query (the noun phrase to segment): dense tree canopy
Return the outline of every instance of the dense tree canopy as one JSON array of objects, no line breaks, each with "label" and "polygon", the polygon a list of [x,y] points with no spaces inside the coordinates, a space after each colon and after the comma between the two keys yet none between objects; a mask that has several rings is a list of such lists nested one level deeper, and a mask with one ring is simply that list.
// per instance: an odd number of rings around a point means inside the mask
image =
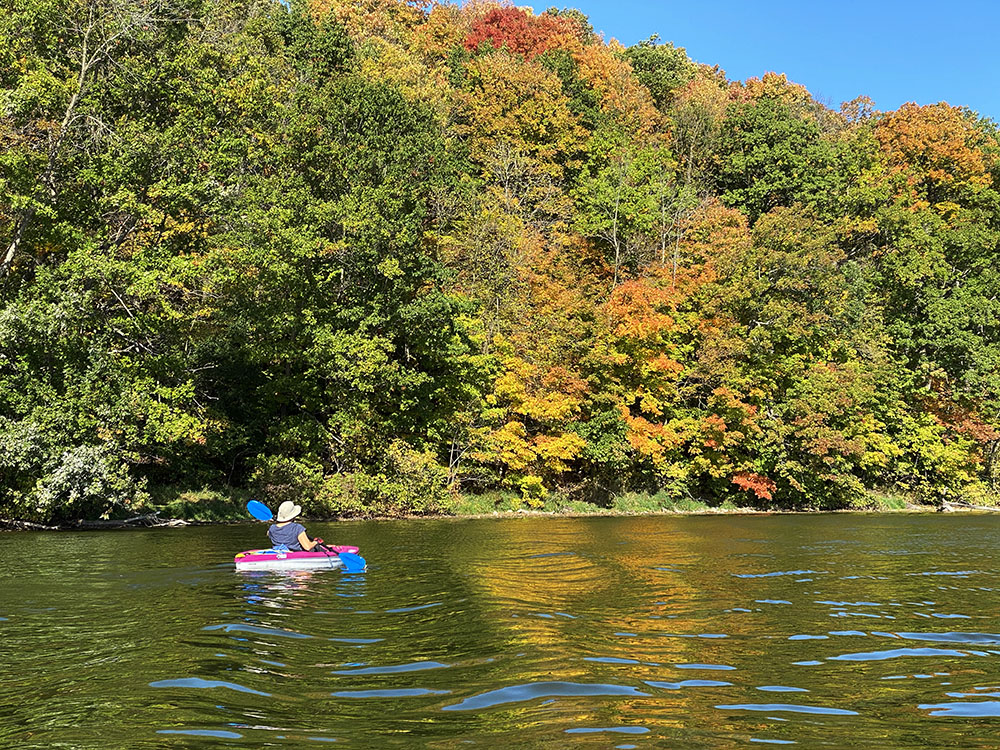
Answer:
[{"label": "dense tree canopy", "polygon": [[493,0],[457,5],[391,0],[18,0],[0,17],[0,515],[46,520],[107,514],[142,505],[156,487],[237,487],[305,501],[316,513],[351,514],[443,509],[451,493],[504,490],[537,507],[550,496],[603,502],[628,490],[792,509],[863,506],[874,493],[900,493],[919,501],[994,497],[1000,472],[1000,164],[996,124],[945,103],[878,112],[862,97],[833,112],[780,74],[734,82],[654,36],[630,48],[599,38],[578,10],[535,12]]}]

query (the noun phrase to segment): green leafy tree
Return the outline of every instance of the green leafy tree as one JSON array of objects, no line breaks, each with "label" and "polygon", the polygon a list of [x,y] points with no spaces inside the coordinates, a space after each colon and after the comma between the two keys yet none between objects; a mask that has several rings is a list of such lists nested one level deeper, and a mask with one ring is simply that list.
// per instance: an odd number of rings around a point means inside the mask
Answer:
[{"label": "green leafy tree", "polygon": [[790,206],[794,202],[812,203],[833,186],[832,151],[828,142],[822,139],[819,127],[813,120],[796,112],[794,107],[779,98],[767,95],[745,103],[733,103],[727,110],[720,137],[718,188],[725,203],[743,210],[753,221],[774,207]]},{"label": "green leafy tree", "polygon": [[675,91],[693,78],[695,74],[695,66],[688,57],[684,49],[676,47],[671,43],[659,43],[659,35],[654,35],[630,47],[625,51],[624,56],[631,64],[639,80],[650,92],[657,107],[664,109],[672,103]]}]

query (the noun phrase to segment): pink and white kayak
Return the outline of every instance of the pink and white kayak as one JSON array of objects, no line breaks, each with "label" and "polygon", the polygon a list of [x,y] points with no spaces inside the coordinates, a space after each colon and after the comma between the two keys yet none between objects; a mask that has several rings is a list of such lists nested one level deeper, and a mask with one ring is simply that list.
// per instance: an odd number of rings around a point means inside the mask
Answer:
[{"label": "pink and white kayak", "polygon": [[299,570],[336,569],[345,565],[337,553],[341,552],[355,554],[359,551],[357,546],[339,546],[327,545],[327,551],[295,551],[271,549],[248,550],[237,554],[234,559],[236,570]]}]

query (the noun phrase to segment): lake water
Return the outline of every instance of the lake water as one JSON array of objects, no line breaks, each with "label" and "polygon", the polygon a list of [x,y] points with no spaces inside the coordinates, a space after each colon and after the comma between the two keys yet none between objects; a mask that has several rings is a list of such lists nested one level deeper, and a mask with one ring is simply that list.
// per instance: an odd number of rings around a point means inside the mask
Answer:
[{"label": "lake water", "polygon": [[370,564],[367,573],[236,573],[231,556],[264,541],[263,525],[108,532],[0,534],[0,746],[13,748],[376,747],[429,748],[745,748],[773,744],[834,748],[1000,747],[1000,585],[997,580],[1000,517],[965,515],[804,515],[765,517],[534,518],[308,524],[308,529],[333,543],[356,543]]}]

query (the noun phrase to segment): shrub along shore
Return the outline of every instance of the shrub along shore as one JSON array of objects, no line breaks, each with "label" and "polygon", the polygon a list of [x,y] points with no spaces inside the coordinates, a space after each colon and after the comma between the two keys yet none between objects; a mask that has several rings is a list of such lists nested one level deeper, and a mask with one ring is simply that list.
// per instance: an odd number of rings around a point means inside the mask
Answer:
[{"label": "shrub along shore", "polygon": [[[629,493],[604,506],[554,495],[541,502],[527,503],[521,495],[509,492],[491,492],[480,495],[452,495],[446,504],[425,509],[417,515],[409,509],[384,507],[367,509],[347,517],[330,515],[306,499],[304,517],[311,521],[376,520],[396,520],[438,518],[468,519],[475,518],[688,515],[759,514],[820,512],[819,509],[789,509],[740,506],[728,501],[712,503],[692,498],[677,500],[664,493],[654,495]],[[0,530],[98,530],[215,524],[254,523],[246,509],[250,494],[242,490],[215,491],[211,490],[187,491],[160,489],[149,503],[127,514],[120,510],[110,518],[67,520],[55,525],[0,518]],[[824,512],[879,513],[961,511],[1000,511],[1000,506],[980,506],[962,502],[945,502],[936,506],[916,503],[906,497],[872,493],[866,503],[851,508]]]},{"label": "shrub along shore", "polygon": [[839,510],[913,504],[995,504],[1000,477],[1000,134],[994,121],[944,102],[882,111],[864,96],[831,108],[779,73],[737,80],[655,36],[627,48],[595,33],[584,13],[570,9],[539,12],[492,0],[456,4],[406,0],[24,0],[0,13],[0,517],[53,526],[76,519],[178,518],[232,520],[243,497],[301,502],[314,519],[507,512],[659,512],[663,509]]}]

